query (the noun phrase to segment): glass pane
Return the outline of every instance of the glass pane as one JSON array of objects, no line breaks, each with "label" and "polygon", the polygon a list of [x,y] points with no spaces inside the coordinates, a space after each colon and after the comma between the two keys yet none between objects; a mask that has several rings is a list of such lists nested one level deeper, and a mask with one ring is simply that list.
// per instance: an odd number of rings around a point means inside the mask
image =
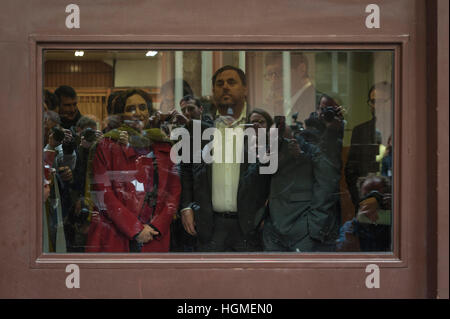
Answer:
[{"label": "glass pane", "polygon": [[131,252],[282,252],[289,253],[322,252],[392,252],[392,215],[391,200],[393,128],[393,50],[360,51],[202,51],[48,50],[44,52],[43,133],[43,250],[48,253]]}]

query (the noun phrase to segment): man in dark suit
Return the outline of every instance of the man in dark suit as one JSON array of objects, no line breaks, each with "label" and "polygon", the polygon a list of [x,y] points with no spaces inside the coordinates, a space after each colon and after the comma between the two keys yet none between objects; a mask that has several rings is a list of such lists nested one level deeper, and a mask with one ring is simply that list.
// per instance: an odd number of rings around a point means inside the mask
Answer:
[{"label": "man in dark suit", "polygon": [[[198,237],[198,250],[209,252],[232,251],[256,251],[261,249],[256,230],[257,225],[256,212],[263,207],[268,194],[270,177],[259,173],[259,163],[214,161],[209,164],[202,159],[202,163],[183,163],[181,167],[182,179],[181,216],[184,228],[190,234]],[[247,93],[247,86],[245,74],[242,70],[231,66],[225,66],[216,71],[212,78],[214,101],[217,108],[215,123],[214,144],[213,152],[217,152],[216,146],[233,144],[233,136],[229,141],[224,131],[229,128],[234,130],[245,124],[247,109],[246,99]],[[245,149],[245,145],[243,148],[235,147],[232,155],[238,157]],[[221,154],[226,156],[227,149]]]},{"label": "man in dark suit", "polygon": [[278,170],[271,178],[270,194],[264,222],[263,235],[264,250],[269,251],[304,252],[333,251],[335,246],[334,242],[337,237],[340,217],[337,208],[339,197],[338,187],[340,178],[340,165],[331,159],[318,145],[307,140],[307,136],[304,131],[297,133],[294,139],[288,126],[280,140],[278,152]]},{"label": "man in dark suit", "polygon": [[356,211],[357,211],[360,199],[357,183],[359,177],[364,177],[371,173],[377,173],[379,170],[379,163],[375,161],[380,149],[376,139],[376,122],[375,109],[381,107],[390,106],[391,96],[391,85],[387,82],[379,82],[372,86],[369,91],[367,102],[373,117],[368,121],[362,123],[354,127],[352,131],[351,142],[347,163],[345,169],[345,176],[349,191]]}]

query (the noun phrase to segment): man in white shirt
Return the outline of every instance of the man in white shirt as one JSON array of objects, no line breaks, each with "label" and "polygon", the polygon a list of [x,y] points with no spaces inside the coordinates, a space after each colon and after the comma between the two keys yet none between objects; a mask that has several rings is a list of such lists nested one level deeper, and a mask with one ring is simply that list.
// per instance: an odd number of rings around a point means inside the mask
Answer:
[{"label": "man in white shirt", "polygon": [[[215,252],[224,251],[254,251],[262,248],[256,237],[256,211],[264,206],[267,196],[270,179],[268,175],[259,175],[258,163],[239,163],[237,160],[244,148],[242,135],[235,129],[245,124],[247,108],[246,99],[248,90],[244,72],[236,67],[226,66],[216,71],[212,79],[214,99],[217,109],[215,125],[214,144],[213,152],[218,152],[217,147],[222,146],[222,159],[216,157],[212,164],[202,163],[182,164],[182,184],[183,188],[181,201],[183,208],[181,214],[184,228],[191,235],[198,236],[199,242],[198,250]],[[234,145],[234,137],[226,136],[225,131],[229,127],[238,136]],[[233,145],[232,150],[233,154],[226,154],[227,149],[226,145]],[[224,161],[229,156],[234,160]]]}]

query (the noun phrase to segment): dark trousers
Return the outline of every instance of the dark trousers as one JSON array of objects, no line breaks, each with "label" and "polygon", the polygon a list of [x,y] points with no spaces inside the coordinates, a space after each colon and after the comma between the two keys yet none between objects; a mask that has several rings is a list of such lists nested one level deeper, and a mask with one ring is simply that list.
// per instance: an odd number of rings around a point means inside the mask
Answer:
[{"label": "dark trousers", "polygon": [[255,233],[244,235],[239,224],[238,218],[225,217],[215,214],[214,217],[214,225],[213,234],[209,242],[198,245],[198,251],[203,252],[248,252],[261,251],[262,247],[260,239],[257,233]]},{"label": "dark trousers", "polygon": [[297,237],[288,236],[281,234],[276,230],[271,221],[269,217],[265,221],[263,231],[263,243],[264,251],[281,252],[331,252],[335,251],[335,246],[334,242],[326,243],[321,242],[313,239],[307,234],[302,237],[297,236]]}]

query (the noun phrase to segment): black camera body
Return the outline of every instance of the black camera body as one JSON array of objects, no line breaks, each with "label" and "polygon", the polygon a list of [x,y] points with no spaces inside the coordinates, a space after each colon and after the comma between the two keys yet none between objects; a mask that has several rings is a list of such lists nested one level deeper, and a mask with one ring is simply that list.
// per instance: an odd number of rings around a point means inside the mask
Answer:
[{"label": "black camera body", "polygon": [[321,108],[321,117],[327,122],[331,122],[338,114],[338,113],[335,107],[331,106],[326,106]]},{"label": "black camera body", "polygon": [[63,153],[66,155],[71,155],[74,151],[76,149],[77,145],[75,137],[73,134],[71,139],[67,141],[68,140],[63,141],[62,145]]},{"label": "black camera body", "polygon": [[372,190],[361,199],[361,201],[363,201],[367,199],[372,197],[376,199],[380,208],[384,210],[388,210],[391,208],[387,206],[389,206],[384,199],[384,195],[378,191],[376,190]]},{"label": "black camera body", "polygon": [[298,112],[297,112],[292,115],[293,123],[290,127],[292,131],[294,136],[295,136],[299,133],[301,133],[305,129],[303,124],[302,122],[297,120],[298,116]]},{"label": "black camera body", "polygon": [[83,130],[80,135],[82,136],[80,137],[84,137],[84,140],[90,143],[94,142],[96,139],[96,131],[89,127]]}]

